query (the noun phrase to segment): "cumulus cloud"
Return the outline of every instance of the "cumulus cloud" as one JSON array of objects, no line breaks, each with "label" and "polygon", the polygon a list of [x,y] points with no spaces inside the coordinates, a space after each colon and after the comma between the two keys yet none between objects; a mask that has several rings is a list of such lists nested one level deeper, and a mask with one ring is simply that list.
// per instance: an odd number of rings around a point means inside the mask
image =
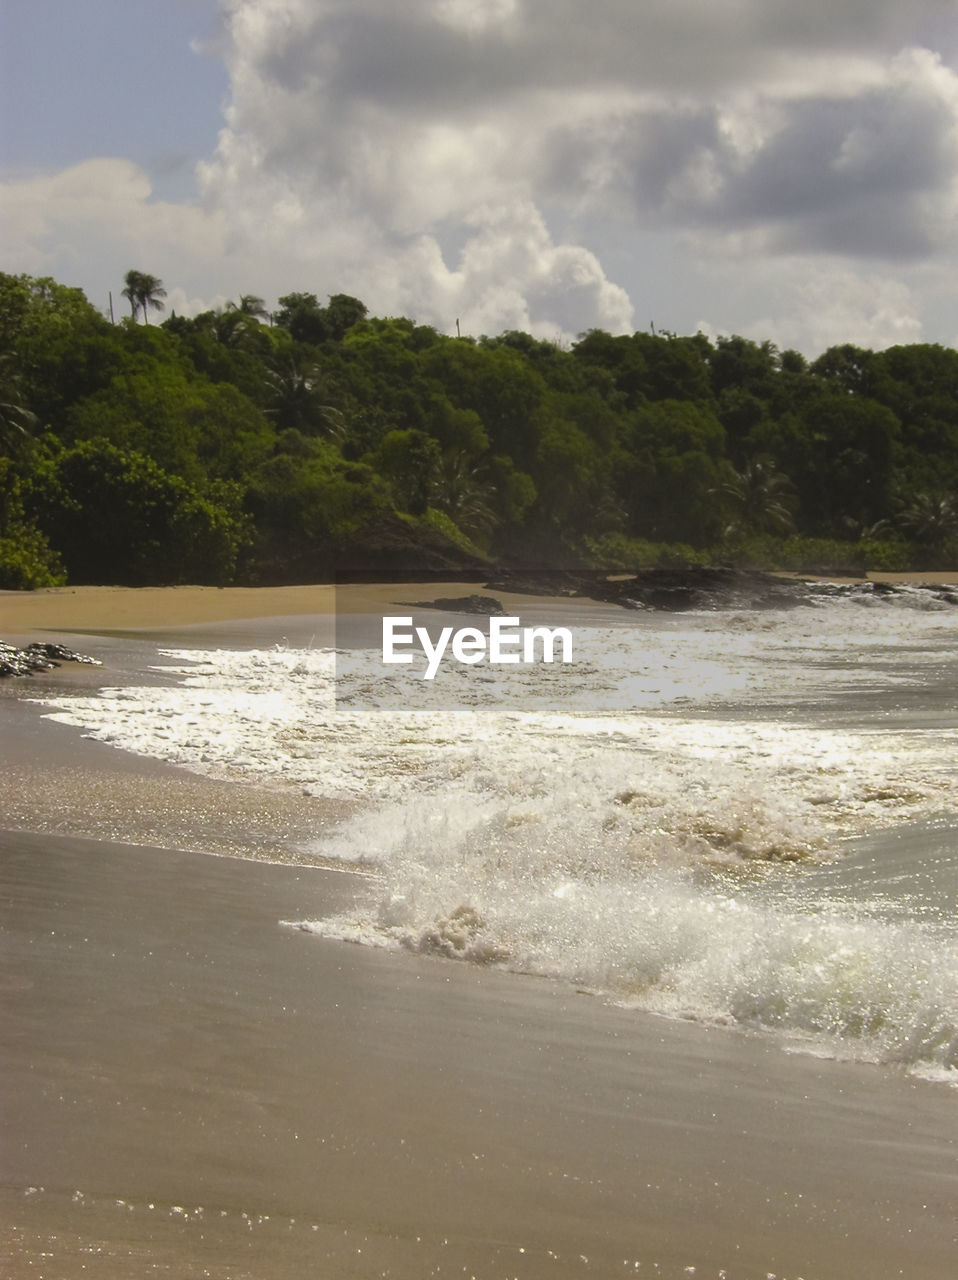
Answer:
[{"label": "cumulus cloud", "polygon": [[[906,282],[882,273],[848,269],[839,258],[812,262],[800,257],[780,262],[778,275],[764,300],[770,309],[754,314],[738,326],[738,332],[757,341],[771,339],[781,350],[791,348],[817,354],[831,346],[849,343],[874,350],[923,340],[918,293]],[[695,327],[712,337],[729,332],[729,328],[713,317],[700,319]],[[744,289],[757,298],[760,267],[745,268]]]},{"label": "cumulus cloud", "polygon": [[[607,278],[593,249],[550,230],[537,190],[546,161],[542,131],[562,117],[563,103],[542,98],[523,112],[515,100],[537,89],[523,84],[516,62],[529,39],[528,14],[520,0],[420,0],[399,8],[374,0],[319,4],[302,0],[235,0],[230,9],[232,101],[216,154],[199,172],[205,202],[222,213],[236,238],[254,240],[280,261],[360,295],[380,310],[399,306],[448,330],[459,317],[471,332],[520,327],[551,337],[596,325],[623,332],[633,320],[626,291]],[[440,245],[459,242],[448,260]]]},{"label": "cumulus cloud", "polygon": [[10,269],[34,275],[52,275],[68,283],[80,280],[96,304],[103,306],[115,277],[107,266],[97,279],[97,269],[104,261],[104,246],[126,264],[175,258],[186,275],[200,271],[224,252],[225,222],[220,214],[194,206],[153,200],[150,180],[140,167],[125,159],[99,158],[85,161],[54,175],[40,175],[3,184],[2,190],[4,258]]},{"label": "cumulus cloud", "polygon": [[764,252],[842,253],[854,257],[899,259],[924,256],[955,244],[956,176],[958,172],[958,77],[928,50],[909,49],[872,68],[855,83],[813,93],[791,82],[747,95],[736,89],[725,100],[644,106],[610,120],[604,133],[591,123],[553,138],[552,181],[560,187],[574,170],[595,174],[596,195],[633,209],[636,216],[723,237],[730,231],[765,230]]},{"label": "cumulus cloud", "polygon": [[[879,342],[921,336],[931,277],[954,279],[958,159],[958,80],[951,61],[958,52],[953,0],[807,0],[591,0],[318,0],[223,0],[219,54],[226,62],[232,90],[216,151],[199,168],[196,206],[157,203],[141,170],[117,160],[13,188],[14,220],[24,267],[90,251],[97,233],[179,288],[185,306],[229,292],[351,291],[376,309],[474,333],[520,327],[545,336],[570,335],[596,325],[617,332],[633,327],[634,305],[685,331],[721,298],[720,330],[743,330],[758,319],[807,348],[844,323]],[[635,249],[656,243],[654,263]],[[814,310],[834,318],[812,327]]]},{"label": "cumulus cloud", "polygon": [[[786,260],[797,253],[863,260],[925,258],[952,244],[958,150],[958,78],[936,53],[897,42],[916,38],[951,6],[930,2],[907,7],[871,0],[839,6],[739,0],[720,5],[694,0],[595,0],[586,11],[572,0],[377,0],[231,0],[229,63],[234,93],[218,151],[200,171],[205,197],[240,234],[296,248],[300,262],[377,300],[395,299],[448,328],[453,310],[478,325],[576,332],[595,323],[617,331],[633,322],[625,293],[603,270],[603,246],[578,239],[575,228],[597,210],[615,210],[623,229],[662,226],[685,233],[693,256],[741,251]],[[459,257],[448,261],[441,251],[452,227]],[[558,210],[566,233],[555,235]]]}]

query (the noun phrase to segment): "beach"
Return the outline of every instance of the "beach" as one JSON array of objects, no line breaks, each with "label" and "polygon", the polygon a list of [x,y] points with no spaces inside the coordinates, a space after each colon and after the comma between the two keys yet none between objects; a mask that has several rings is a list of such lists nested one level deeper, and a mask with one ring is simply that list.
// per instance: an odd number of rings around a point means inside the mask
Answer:
[{"label": "beach", "polygon": [[[296,783],[203,772],[112,746],[72,724],[51,722],[31,697],[139,683],[173,689],[176,678],[157,669],[158,649],[331,645],[333,587],[254,590],[78,588],[0,598],[5,639],[58,639],[104,659],[101,668],[71,667],[3,686],[3,1123],[3,1272],[13,1278],[208,1276],[215,1280],[362,1277],[708,1276],[730,1280],[944,1280],[955,1258],[958,1137],[953,1088],[873,1063],[786,1052],[766,1034],[621,1006],[580,983],[384,945],[357,946],[297,925],[346,912],[382,873],[376,864],[345,866],[323,850],[363,801],[322,795]],[[339,588],[338,608],[371,625],[384,610],[482,587],[432,583]],[[954,828],[927,827],[926,860],[954,855]],[[572,605],[504,597],[503,603],[532,617]],[[902,848],[896,827],[867,847]]]},{"label": "beach", "polygon": [[[357,583],[270,587],[143,587],[89,586],[50,588],[27,592],[0,591],[0,622],[7,637],[24,635],[35,630],[56,630],[104,632],[199,625],[241,619],[265,619],[307,615],[328,617],[337,607],[341,613],[381,613],[388,606],[398,605],[414,594],[417,598],[458,597],[485,590],[481,576],[470,582],[459,579],[446,582],[432,580],[419,584],[388,583]],[[903,573],[874,572],[861,579],[843,576],[839,582],[869,581],[899,584],[949,584],[958,582],[958,570]],[[542,598],[498,591],[493,593],[509,608],[542,602]]]}]

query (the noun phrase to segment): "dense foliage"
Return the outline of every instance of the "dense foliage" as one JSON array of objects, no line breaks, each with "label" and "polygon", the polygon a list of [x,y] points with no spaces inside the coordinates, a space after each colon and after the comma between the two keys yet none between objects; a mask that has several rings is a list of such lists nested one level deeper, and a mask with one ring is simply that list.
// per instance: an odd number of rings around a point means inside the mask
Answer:
[{"label": "dense foliage", "polygon": [[150,312],[163,309],[162,280],[132,271],[126,277],[132,316],[111,324],[77,291],[50,280],[0,274],[0,585],[19,588],[60,582],[141,584],[316,581],[338,570],[449,567],[493,561],[545,566],[598,565],[614,568],[683,561],[753,563],[784,567],[931,568],[958,560],[958,352],[935,345],[902,346],[879,352],[836,346],[810,364],[800,354],[740,338],[586,332],[568,350],[517,331],[478,340],[448,337],[405,318],[373,318],[355,297],[289,293],[272,315],[250,294],[222,310],[149,324]]}]

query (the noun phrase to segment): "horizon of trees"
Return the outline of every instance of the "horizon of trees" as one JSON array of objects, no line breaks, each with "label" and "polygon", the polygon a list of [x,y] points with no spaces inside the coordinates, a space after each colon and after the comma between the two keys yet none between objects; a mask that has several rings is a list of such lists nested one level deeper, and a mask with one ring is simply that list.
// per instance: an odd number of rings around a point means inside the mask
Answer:
[{"label": "horizon of trees", "polygon": [[255,294],[197,316],[149,323],[149,313],[163,311],[164,282],[150,273],[129,271],[124,292],[132,313],[111,325],[79,291],[46,278],[0,274],[0,586],[29,587],[60,581],[140,584],[317,581],[339,570],[495,564],[629,568],[658,563],[721,562],[779,567],[930,568],[958,563],[958,352],[933,343],[874,352],[844,343],[814,359],[745,338],[585,332],[568,349],[517,331],[482,338],[452,337],[403,317],[374,317],[349,294],[287,293],[271,316]]}]

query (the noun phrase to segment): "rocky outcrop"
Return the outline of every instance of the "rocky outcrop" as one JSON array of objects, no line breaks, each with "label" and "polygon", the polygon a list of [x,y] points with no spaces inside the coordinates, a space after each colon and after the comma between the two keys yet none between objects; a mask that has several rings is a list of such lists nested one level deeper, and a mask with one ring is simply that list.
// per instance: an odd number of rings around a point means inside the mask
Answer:
[{"label": "rocky outcrop", "polygon": [[692,567],[684,569],[648,568],[629,573],[613,574],[598,570],[543,571],[513,570],[501,572],[487,583],[487,589],[572,598],[586,598],[627,608],[680,612],[692,610],[753,610],[786,609],[812,605],[827,598],[850,598],[864,601],[914,596],[916,592],[946,604],[958,605],[958,587],[922,584],[902,585],[875,582],[829,583],[785,577],[765,571],[716,567]]},{"label": "rocky outcrop", "polygon": [[825,582],[807,583],[812,600],[832,598],[858,599],[865,602],[897,599],[904,600],[910,598],[914,601],[936,601],[947,605],[958,606],[958,584],[938,584],[922,583],[898,584],[875,581],[850,584]]},{"label": "rocky outcrop", "polygon": [[425,609],[433,609],[472,615],[489,617],[506,615],[500,602],[493,597],[479,594],[472,594],[468,596],[451,598],[443,597],[431,601],[417,602],[411,607]]},{"label": "rocky outcrop", "polygon": [[488,583],[489,589],[590,599],[631,609],[662,610],[672,612],[706,609],[745,609],[792,608],[807,602],[807,589],[805,583],[758,571],[703,567],[685,569],[649,568],[630,573],[610,574],[606,571],[574,570],[531,574],[519,571],[498,575]]},{"label": "rocky outcrop", "polygon": [[97,665],[101,665],[100,660],[87,655],[80,654],[60,644],[34,642],[23,648],[19,648],[0,642],[0,677],[13,676],[28,676],[53,669],[65,661]]}]

